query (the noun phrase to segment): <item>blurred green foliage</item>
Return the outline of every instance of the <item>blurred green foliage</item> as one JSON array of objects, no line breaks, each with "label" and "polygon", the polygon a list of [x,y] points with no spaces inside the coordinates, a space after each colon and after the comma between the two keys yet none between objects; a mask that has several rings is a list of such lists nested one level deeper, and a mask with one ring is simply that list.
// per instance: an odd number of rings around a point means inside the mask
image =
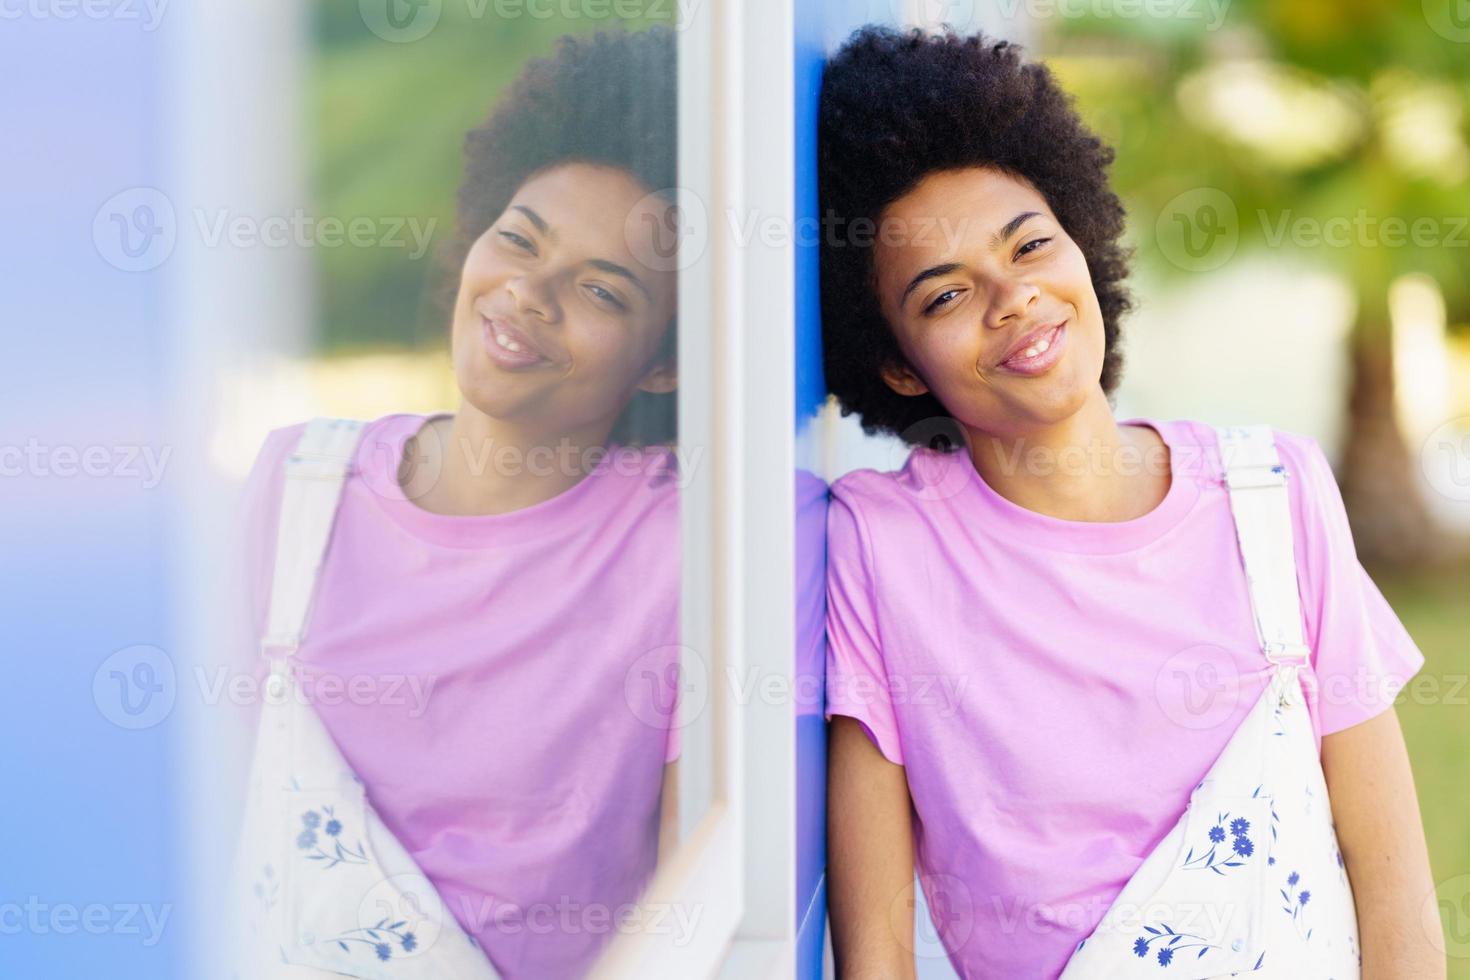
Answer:
[{"label": "blurred green foliage", "polygon": [[[1450,572],[1442,570],[1417,572],[1374,570],[1372,575],[1424,654],[1427,662],[1418,679],[1425,686],[1416,688],[1414,680],[1398,697],[1398,710],[1413,767],[1435,881],[1441,883],[1470,874],[1470,821],[1467,817],[1466,779],[1470,756],[1470,608],[1464,599],[1470,592],[1469,566]],[[1460,955],[1449,959],[1449,980],[1470,980],[1470,958],[1465,958],[1466,895],[1441,895],[1459,906],[1448,911],[1454,930],[1449,947]]]},{"label": "blurred green foliage", "polygon": [[[1470,139],[1470,22],[1461,33],[1452,16],[1457,0],[1291,0],[1168,0],[1157,5],[1176,12],[1173,16],[1120,16],[1109,11],[1140,7],[1120,0],[1075,0],[1062,8],[1082,15],[1045,18],[1042,49],[1085,116],[1118,151],[1112,178],[1130,213],[1131,235],[1142,260],[1174,276],[1199,276],[1173,267],[1159,255],[1153,222],[1175,196],[1196,187],[1220,188],[1232,199],[1239,215],[1240,249],[1265,247],[1284,214],[1318,224],[1354,216],[1361,208],[1376,220],[1429,218],[1447,241],[1470,210],[1470,191],[1464,177],[1419,172],[1405,162],[1406,143]],[[1250,93],[1240,89],[1215,95],[1235,102],[1249,127],[1278,135],[1282,145],[1322,125],[1313,104],[1343,115],[1345,139],[1324,152],[1287,165],[1199,115],[1199,101],[1181,97],[1187,82],[1209,67],[1235,62],[1263,65],[1300,95],[1297,118],[1250,120]],[[1312,247],[1312,256],[1343,273],[1359,292],[1361,330],[1382,329],[1388,282],[1407,271],[1433,275],[1445,295],[1452,324],[1470,321],[1470,232],[1460,228],[1458,246]],[[1436,117],[1412,116],[1436,93],[1448,110]]]}]

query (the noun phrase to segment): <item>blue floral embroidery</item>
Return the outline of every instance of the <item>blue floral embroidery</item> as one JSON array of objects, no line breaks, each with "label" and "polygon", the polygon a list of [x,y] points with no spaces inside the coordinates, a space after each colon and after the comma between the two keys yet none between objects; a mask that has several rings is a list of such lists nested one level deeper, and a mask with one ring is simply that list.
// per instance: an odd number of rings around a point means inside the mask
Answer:
[{"label": "blue floral embroidery", "polygon": [[1305,907],[1311,899],[1311,891],[1305,889],[1298,891],[1294,897],[1289,889],[1295,889],[1300,882],[1300,877],[1297,871],[1291,871],[1286,880],[1286,888],[1281,889],[1280,893],[1286,903],[1282,909],[1292,917],[1298,933],[1305,940],[1310,939],[1313,931],[1309,926],[1303,934],[1302,929],[1306,925],[1304,911]]},{"label": "blue floral embroidery", "polygon": [[274,871],[271,863],[267,863],[262,866],[262,877],[253,883],[252,890],[257,900],[261,913],[268,912],[276,903],[279,892],[279,885],[274,876]]},{"label": "blue floral embroidery", "polygon": [[1234,857],[1249,858],[1254,851],[1254,846],[1248,835],[1250,824],[1245,818],[1237,818],[1229,822],[1230,832],[1233,836],[1230,850],[1217,854],[1217,845],[1223,842],[1225,835],[1224,826],[1229,818],[1229,813],[1222,813],[1208,833],[1210,845],[1208,850],[1196,856],[1194,847],[1190,848],[1180,868],[1190,870],[1208,869],[1222,875],[1226,873],[1223,869],[1243,866],[1245,862]]},{"label": "blue floral embroidery", "polygon": [[365,864],[370,862],[360,839],[355,846],[345,846],[339,838],[343,828],[342,824],[333,814],[333,807],[323,805],[322,810],[328,818],[323,831],[331,838],[331,852],[323,850],[319,844],[315,828],[321,825],[321,815],[314,810],[307,811],[301,818],[304,828],[295,840],[300,850],[314,852],[306,855],[308,860],[325,862],[322,868],[330,868],[340,864]]},{"label": "blue floral embroidery", "polygon": [[375,926],[349,930],[331,939],[344,951],[351,952],[354,947],[349,947],[348,943],[362,944],[371,947],[377,958],[382,961],[390,960],[394,950],[391,941],[395,939],[404,952],[412,952],[417,946],[417,939],[413,932],[402,929],[407,923],[401,920],[390,924],[386,918],[379,921]]},{"label": "blue floral embroidery", "polygon": [[[1177,932],[1167,925],[1163,925],[1159,928],[1145,926],[1144,931],[1151,934],[1148,938],[1138,937],[1133,945],[1133,952],[1141,958],[1146,958],[1154,941],[1164,940],[1155,952],[1160,966],[1168,966],[1172,961],[1176,952],[1187,949],[1198,948],[1196,960],[1212,949],[1219,949],[1217,945],[1206,942],[1202,936]],[[1198,940],[1198,942],[1188,942],[1184,940]]]},{"label": "blue floral embroidery", "polygon": [[[1270,833],[1271,839],[1268,846],[1267,859],[1268,866],[1273,866],[1277,863],[1273,853],[1277,839],[1279,818],[1274,806],[1274,796],[1270,804]],[[1251,797],[1259,797],[1264,784],[1257,786]]]},{"label": "blue floral embroidery", "polygon": [[1340,884],[1346,886],[1348,883],[1348,879],[1343,858],[1335,831],[1335,821],[1330,822],[1331,834],[1331,838],[1336,866],[1337,865]]}]

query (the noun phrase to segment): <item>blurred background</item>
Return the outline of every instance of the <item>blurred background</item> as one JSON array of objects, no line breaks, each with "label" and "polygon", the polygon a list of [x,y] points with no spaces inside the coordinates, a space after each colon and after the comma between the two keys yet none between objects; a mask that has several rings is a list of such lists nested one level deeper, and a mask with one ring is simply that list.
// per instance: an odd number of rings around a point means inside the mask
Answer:
[{"label": "blurred background", "polygon": [[[268,430],[321,413],[359,417],[454,408],[438,247],[449,239],[463,132],[484,118],[506,82],[561,34],[676,20],[673,0],[641,20],[610,18],[607,4],[542,5],[553,15],[488,15],[485,2],[376,3],[347,0],[265,0],[249,5],[34,0],[0,6],[0,125],[9,145],[0,159],[0,313],[8,348],[0,370],[0,441],[6,466],[0,521],[7,680],[0,688],[0,771],[10,802],[0,816],[0,976],[178,976],[189,936],[208,932],[182,897],[201,871],[178,841],[208,837],[211,817],[188,801],[188,777],[209,749],[184,740],[192,706],[173,698],[207,623],[178,607],[176,588],[230,589],[213,546],[232,521],[232,497]],[[1470,823],[1463,798],[1470,743],[1470,149],[1470,8],[1461,0],[852,0],[839,19],[957,25],[1015,39],[1053,68],[1099,134],[1116,148],[1115,185],[1125,200],[1137,256],[1118,415],[1268,423],[1318,438],[1334,464],[1363,561],[1426,655],[1426,668],[1398,700],[1424,813],[1453,977],[1470,978]],[[898,466],[904,454],[827,409],[818,420],[824,477],[861,465]],[[943,977],[946,963],[921,912],[916,939],[925,975]],[[258,244],[267,216],[297,223],[285,248]],[[248,240],[228,238],[240,217]]]}]

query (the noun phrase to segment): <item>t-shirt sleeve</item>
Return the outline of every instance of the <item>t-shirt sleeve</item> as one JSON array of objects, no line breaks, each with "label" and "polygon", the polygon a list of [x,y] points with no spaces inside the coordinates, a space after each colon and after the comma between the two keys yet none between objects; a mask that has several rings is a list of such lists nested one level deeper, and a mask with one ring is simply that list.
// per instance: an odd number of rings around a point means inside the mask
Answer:
[{"label": "t-shirt sleeve", "polygon": [[1317,696],[1321,735],[1327,735],[1366,721],[1392,706],[1398,691],[1424,666],[1424,656],[1357,557],[1341,493],[1325,455],[1315,440],[1301,437],[1298,467],[1302,495],[1302,525],[1297,546],[1305,549],[1302,582],[1303,610],[1318,688]]},{"label": "t-shirt sleeve", "polygon": [[872,553],[857,505],[834,486],[827,514],[827,573],[825,717],[830,720],[833,714],[847,715],[860,721],[881,753],[892,763],[903,765],[898,727],[889,690],[876,619]]}]

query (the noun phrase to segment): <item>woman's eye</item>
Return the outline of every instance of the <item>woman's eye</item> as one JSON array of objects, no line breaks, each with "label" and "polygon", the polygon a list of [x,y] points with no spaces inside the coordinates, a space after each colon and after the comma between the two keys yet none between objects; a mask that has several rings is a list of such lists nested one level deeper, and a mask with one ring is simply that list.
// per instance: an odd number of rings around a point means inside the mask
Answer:
[{"label": "woman's eye", "polygon": [[530,241],[518,234],[511,231],[501,230],[496,233],[504,239],[510,242],[515,246],[527,252],[534,254],[534,247]]},{"label": "woman's eye", "polygon": [[592,295],[600,301],[616,309],[621,311],[626,309],[626,305],[613,293],[601,286],[594,284],[589,284],[585,287]]},{"label": "woman's eye", "polygon": [[1051,238],[1038,238],[1026,243],[1018,252],[1018,257],[1022,256],[1034,250],[1033,246],[1039,247],[1051,241]]},{"label": "woman's eye", "polygon": [[951,299],[959,294],[960,290],[956,289],[950,289],[941,294],[925,307],[924,312],[926,315],[932,313],[938,309],[943,305],[947,304]]}]

